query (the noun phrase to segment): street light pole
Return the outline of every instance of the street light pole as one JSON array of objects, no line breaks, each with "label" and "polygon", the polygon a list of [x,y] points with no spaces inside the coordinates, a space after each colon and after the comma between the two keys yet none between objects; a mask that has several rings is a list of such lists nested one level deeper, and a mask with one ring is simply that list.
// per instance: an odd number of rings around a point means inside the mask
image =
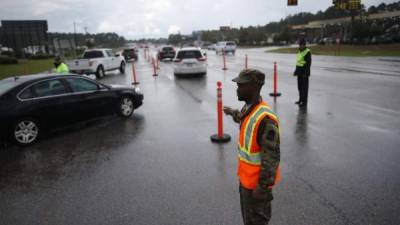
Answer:
[{"label": "street light pole", "polygon": [[77,50],[77,44],[76,29],[76,25],[75,21],[73,22],[74,26],[74,53],[76,58],[77,52],[76,53]]}]

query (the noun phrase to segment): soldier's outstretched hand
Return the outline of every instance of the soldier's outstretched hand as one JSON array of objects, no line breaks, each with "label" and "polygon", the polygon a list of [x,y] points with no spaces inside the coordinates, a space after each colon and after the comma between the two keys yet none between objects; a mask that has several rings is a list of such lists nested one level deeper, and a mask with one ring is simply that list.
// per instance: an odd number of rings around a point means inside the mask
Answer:
[{"label": "soldier's outstretched hand", "polygon": [[233,111],[234,111],[231,107],[225,106],[224,105],[223,110],[226,115],[233,115]]}]

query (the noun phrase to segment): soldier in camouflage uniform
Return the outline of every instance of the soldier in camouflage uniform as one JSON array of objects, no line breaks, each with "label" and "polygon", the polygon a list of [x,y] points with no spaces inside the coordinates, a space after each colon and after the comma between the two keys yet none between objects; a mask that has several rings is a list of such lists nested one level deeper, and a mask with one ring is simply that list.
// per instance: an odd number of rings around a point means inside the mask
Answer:
[{"label": "soldier in camouflage uniform", "polygon": [[[243,219],[245,225],[267,225],[271,217],[271,201],[273,200],[272,189],[273,185],[277,182],[277,177],[280,177],[279,167],[280,157],[280,148],[279,121],[272,116],[264,116],[259,124],[256,140],[260,148],[259,155],[259,176],[256,180],[256,186],[250,189],[243,186],[241,180],[239,186],[241,210]],[[238,84],[237,92],[238,100],[246,103],[241,110],[235,110],[229,107],[224,107],[225,114],[232,116],[234,121],[239,123],[242,128],[245,119],[262,101],[260,94],[261,89],[264,83],[265,76],[261,71],[247,69],[240,72],[239,76],[232,80]],[[239,165],[238,174],[240,180],[241,178],[239,174],[240,166]],[[275,115],[270,111],[271,115]],[[239,156],[239,163],[241,163]]]}]

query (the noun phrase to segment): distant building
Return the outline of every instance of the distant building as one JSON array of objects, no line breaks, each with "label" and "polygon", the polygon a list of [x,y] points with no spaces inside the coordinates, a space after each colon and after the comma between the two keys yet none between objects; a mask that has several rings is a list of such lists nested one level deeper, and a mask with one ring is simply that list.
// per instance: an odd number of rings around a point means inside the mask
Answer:
[{"label": "distant building", "polygon": [[7,47],[11,48],[15,51],[18,56],[22,56],[26,53],[31,53],[44,52],[48,53],[48,37],[47,33],[48,29],[48,25],[46,20],[2,20],[1,23],[1,28],[0,39],[1,45]]}]

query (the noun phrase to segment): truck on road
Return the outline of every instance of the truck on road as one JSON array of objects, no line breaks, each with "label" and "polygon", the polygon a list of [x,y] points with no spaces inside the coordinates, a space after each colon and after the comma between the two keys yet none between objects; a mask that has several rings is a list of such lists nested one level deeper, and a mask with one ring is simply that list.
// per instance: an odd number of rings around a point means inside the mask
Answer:
[{"label": "truck on road", "polygon": [[232,41],[220,41],[222,42],[218,42],[214,48],[215,48],[216,54],[220,54],[218,53],[225,54],[231,52],[234,56],[236,49],[236,43]]},{"label": "truck on road", "polygon": [[70,72],[78,74],[95,74],[98,79],[104,77],[106,71],[119,70],[121,73],[125,73],[125,67],[126,63],[124,57],[120,54],[116,54],[110,49],[91,49],[85,51],[80,58],[67,61],[66,63],[68,66]]}]

